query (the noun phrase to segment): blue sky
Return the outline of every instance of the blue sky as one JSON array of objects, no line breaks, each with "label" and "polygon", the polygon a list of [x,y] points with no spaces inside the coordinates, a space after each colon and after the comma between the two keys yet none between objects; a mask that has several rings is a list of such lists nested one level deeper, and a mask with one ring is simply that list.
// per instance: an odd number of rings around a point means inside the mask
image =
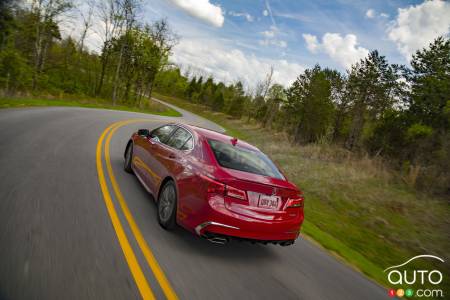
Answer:
[{"label": "blue sky", "polygon": [[180,39],[173,52],[172,61],[193,73],[212,74],[220,80],[230,82],[241,79],[250,87],[262,80],[272,65],[275,70],[275,79],[282,84],[289,84],[306,68],[312,67],[316,63],[343,71],[370,51],[376,49],[386,56],[390,62],[406,64],[414,51],[426,45],[439,35],[448,35],[450,30],[450,2],[435,0],[426,2],[414,0],[379,0],[375,1],[353,0],[326,1],[322,0],[247,0],[243,1],[231,0],[143,0],[142,17],[149,22],[162,18],[167,18],[174,32],[179,35]]}]

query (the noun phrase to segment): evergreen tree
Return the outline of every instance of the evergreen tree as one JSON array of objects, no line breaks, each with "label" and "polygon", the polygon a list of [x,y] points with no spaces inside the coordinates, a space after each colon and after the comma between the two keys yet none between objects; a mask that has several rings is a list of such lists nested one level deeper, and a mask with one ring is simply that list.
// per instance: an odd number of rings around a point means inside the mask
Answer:
[{"label": "evergreen tree", "polygon": [[287,104],[289,108],[289,112],[296,115],[294,122],[294,142],[316,142],[325,136],[332,124],[334,109],[331,97],[331,83],[327,78],[326,73],[317,65],[312,69],[307,69],[304,74],[300,75],[288,91]]},{"label": "evergreen tree", "polygon": [[364,126],[368,118],[374,119],[382,115],[385,111],[393,106],[399,91],[399,84],[398,82],[399,76],[394,66],[388,64],[384,56],[380,56],[377,51],[372,51],[367,57],[351,67],[349,75],[347,87],[347,93],[345,96],[352,100],[352,105],[350,130],[345,144],[348,150],[360,146]]}]

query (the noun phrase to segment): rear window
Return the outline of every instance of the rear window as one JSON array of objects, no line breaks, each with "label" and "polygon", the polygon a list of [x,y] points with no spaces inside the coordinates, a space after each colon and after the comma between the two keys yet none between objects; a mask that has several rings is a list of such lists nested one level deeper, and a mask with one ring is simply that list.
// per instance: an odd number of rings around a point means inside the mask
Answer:
[{"label": "rear window", "polygon": [[230,144],[214,140],[207,140],[219,164],[224,167],[227,168],[256,174],[280,179],[284,179],[284,177],[270,159],[262,153],[258,151],[254,151],[237,146],[234,146]]}]

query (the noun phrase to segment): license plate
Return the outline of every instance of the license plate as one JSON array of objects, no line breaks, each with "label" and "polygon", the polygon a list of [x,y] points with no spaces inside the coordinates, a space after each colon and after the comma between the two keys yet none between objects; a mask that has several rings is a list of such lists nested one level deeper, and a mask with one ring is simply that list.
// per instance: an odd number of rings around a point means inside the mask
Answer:
[{"label": "license plate", "polygon": [[260,195],[258,205],[258,207],[262,208],[271,209],[277,209],[278,207],[279,197],[277,196],[272,196]]}]

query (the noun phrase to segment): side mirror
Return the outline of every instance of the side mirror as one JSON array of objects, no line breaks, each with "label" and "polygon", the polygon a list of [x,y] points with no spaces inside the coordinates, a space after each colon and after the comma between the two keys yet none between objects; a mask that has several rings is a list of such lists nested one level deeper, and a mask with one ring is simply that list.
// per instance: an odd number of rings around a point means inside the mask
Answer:
[{"label": "side mirror", "polygon": [[148,129],[139,129],[137,133],[138,133],[139,136],[147,137],[151,134],[150,133]]}]

